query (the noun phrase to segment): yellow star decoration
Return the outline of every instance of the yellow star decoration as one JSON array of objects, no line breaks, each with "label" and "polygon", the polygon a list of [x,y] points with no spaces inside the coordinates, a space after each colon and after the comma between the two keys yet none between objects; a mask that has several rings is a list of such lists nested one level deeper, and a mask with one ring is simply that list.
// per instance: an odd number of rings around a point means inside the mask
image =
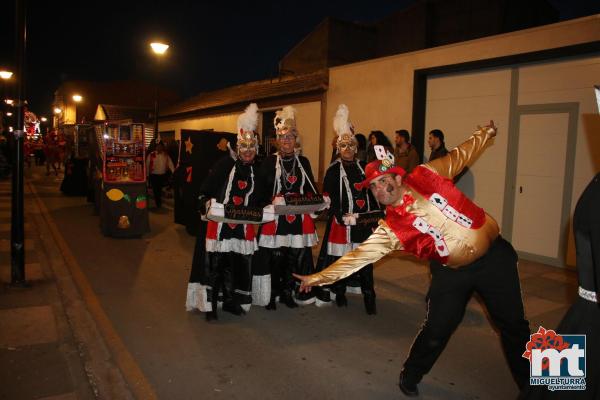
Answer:
[{"label": "yellow star decoration", "polygon": [[192,153],[193,143],[191,141],[191,137],[188,136],[187,140],[183,143],[185,143],[186,150],[185,151],[191,154]]}]

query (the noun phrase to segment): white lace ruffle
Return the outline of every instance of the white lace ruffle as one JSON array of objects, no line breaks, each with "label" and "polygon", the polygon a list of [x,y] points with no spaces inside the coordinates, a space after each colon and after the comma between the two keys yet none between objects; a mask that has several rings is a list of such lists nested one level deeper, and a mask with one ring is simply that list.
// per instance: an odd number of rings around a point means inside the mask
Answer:
[{"label": "white lace ruffle", "polygon": [[587,290],[583,288],[581,286],[578,288],[579,296],[584,299],[592,302],[597,303],[597,293],[592,291]]}]

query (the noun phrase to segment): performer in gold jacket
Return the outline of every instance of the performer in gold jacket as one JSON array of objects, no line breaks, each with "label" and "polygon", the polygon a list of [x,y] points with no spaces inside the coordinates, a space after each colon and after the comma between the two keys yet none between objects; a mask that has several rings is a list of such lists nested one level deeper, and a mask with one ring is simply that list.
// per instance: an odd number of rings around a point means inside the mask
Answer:
[{"label": "performer in gold jacket", "polygon": [[380,221],[379,226],[368,239],[327,268],[313,275],[296,277],[301,280],[301,290],[307,291],[312,286],[328,285],[353,273],[395,250],[401,250],[430,261],[432,278],[427,300],[428,307],[426,319],[412,346],[400,376],[399,387],[408,396],[418,396],[417,385],[430,370],[463,317],[467,303],[474,291],[479,293],[500,333],[503,346],[510,367],[519,388],[526,386],[529,378],[529,364],[521,355],[529,338],[529,323],[525,318],[517,267],[517,255],[511,244],[500,236],[497,222],[455,187],[452,179],[481,154],[497,133],[492,121],[488,126],[478,129],[467,141],[450,151],[447,155],[417,167],[409,174],[393,164],[393,156],[382,148],[377,149],[378,159],[367,165],[364,185],[369,187],[379,202],[387,207],[385,221]]}]

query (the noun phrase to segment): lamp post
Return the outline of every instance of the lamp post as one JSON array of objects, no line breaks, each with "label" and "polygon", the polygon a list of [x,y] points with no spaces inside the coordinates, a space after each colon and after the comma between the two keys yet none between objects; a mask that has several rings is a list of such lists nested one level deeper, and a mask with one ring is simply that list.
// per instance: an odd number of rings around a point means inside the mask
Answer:
[{"label": "lamp post", "polygon": [[17,95],[15,103],[16,121],[16,127],[12,135],[14,144],[12,165],[13,169],[12,174],[11,244],[11,286],[25,287],[29,285],[25,278],[25,251],[24,228],[24,200],[23,196],[24,186],[24,176],[23,172],[24,160],[23,144],[25,131],[25,100],[26,96],[25,89],[26,70],[25,66],[26,52],[26,11],[25,0],[16,0],[16,32],[17,44],[16,49],[17,75]]},{"label": "lamp post", "polygon": [[157,64],[155,96],[154,119],[154,139],[158,139],[159,135],[158,128],[159,100],[158,85],[158,73],[160,61],[165,54],[170,45],[159,42],[151,42],[150,46],[157,59]]},{"label": "lamp post", "polygon": [[82,96],[78,94],[74,94],[72,97],[72,99],[75,103],[74,112],[74,122],[76,125],[78,121],[77,116],[77,104],[81,102],[83,99],[83,97]]}]

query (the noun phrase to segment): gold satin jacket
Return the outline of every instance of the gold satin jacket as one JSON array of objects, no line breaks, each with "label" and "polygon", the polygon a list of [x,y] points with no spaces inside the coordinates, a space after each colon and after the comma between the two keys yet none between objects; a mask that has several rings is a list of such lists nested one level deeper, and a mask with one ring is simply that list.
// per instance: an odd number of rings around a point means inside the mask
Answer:
[{"label": "gold satin jacket", "polygon": [[[484,225],[477,229],[471,229],[457,224],[450,220],[434,205],[417,192],[403,184],[406,193],[416,200],[405,208],[408,212],[422,218],[441,231],[448,247],[449,253],[447,266],[455,268],[469,264],[484,255],[492,242],[499,234],[499,228],[497,222],[486,213]],[[327,285],[351,275],[366,265],[377,261],[394,250],[403,250],[403,246],[396,235],[384,220],[380,220],[378,227],[369,238],[357,247],[320,272],[309,276],[308,284],[312,286]],[[466,167],[471,164],[492,143],[492,136],[482,127],[474,133],[468,140],[450,151],[447,155],[424,164],[424,167],[446,178],[452,179]]]}]

